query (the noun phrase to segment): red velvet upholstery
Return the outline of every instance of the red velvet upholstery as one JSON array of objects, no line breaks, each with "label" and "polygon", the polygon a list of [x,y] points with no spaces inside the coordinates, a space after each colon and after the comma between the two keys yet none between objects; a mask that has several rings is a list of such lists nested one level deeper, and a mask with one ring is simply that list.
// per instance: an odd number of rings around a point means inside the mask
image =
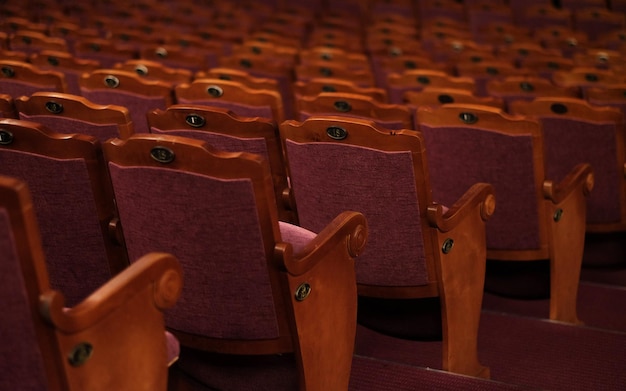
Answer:
[{"label": "red velvet upholstery", "polygon": [[152,133],[175,135],[189,137],[206,141],[212,146],[220,150],[232,152],[242,151],[257,154],[268,160],[272,174],[279,215],[280,220],[294,222],[295,218],[283,199],[282,193],[288,185],[281,143],[275,122],[266,118],[240,116],[229,110],[212,106],[190,105],[179,104],[170,106],[167,110],[155,110],[147,114]]},{"label": "red velvet upholstery", "polygon": [[110,185],[107,181],[104,163],[97,140],[89,136],[76,134],[68,135],[52,132],[35,123],[9,119],[0,121],[2,136],[5,140],[12,136],[12,142],[0,146],[0,174],[18,177],[27,182],[31,190],[36,213],[39,220],[43,239],[43,248],[46,255],[52,286],[63,291],[69,304],[75,304],[127,265],[124,247],[109,232],[109,223],[114,222],[115,212]]}]

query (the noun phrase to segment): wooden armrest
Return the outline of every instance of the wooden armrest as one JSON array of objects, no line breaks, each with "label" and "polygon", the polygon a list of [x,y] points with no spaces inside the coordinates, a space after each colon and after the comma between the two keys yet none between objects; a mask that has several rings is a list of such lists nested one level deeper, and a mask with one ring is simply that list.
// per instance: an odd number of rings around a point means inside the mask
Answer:
[{"label": "wooden armrest", "polygon": [[439,204],[434,204],[428,207],[427,212],[427,218],[431,227],[437,228],[442,232],[447,232],[451,230],[455,227],[471,213],[476,205],[480,205],[481,211],[481,216],[484,221],[488,220],[494,212],[496,204],[493,185],[483,183],[476,183],[465,192],[461,198],[460,198],[444,213],[443,207]]},{"label": "wooden armrest", "polygon": [[179,263],[172,255],[160,253],[150,253],[138,260],[113,278],[73,308],[64,308],[64,297],[60,292],[50,291],[40,296],[40,312],[51,325],[52,331],[56,336],[60,357],[67,358],[59,363],[67,374],[67,390],[107,391],[112,390],[167,390],[169,356],[163,310],[174,305],[181,293],[182,273]]},{"label": "wooden armrest", "polygon": [[314,238],[304,249],[301,254],[298,254],[298,258],[294,257],[293,250],[290,244],[286,243],[278,243],[275,248],[275,253],[285,269],[291,274],[295,276],[303,274],[314,268],[317,263],[324,258],[324,255],[336,247],[338,243],[345,243],[347,253],[352,257],[358,256],[362,251],[365,245],[367,238],[367,223],[365,218],[361,213],[355,212],[344,212],[339,215]]},{"label": "wooden armrest", "polygon": [[[180,295],[182,288],[182,270],[178,262],[172,255],[161,253],[150,253],[140,258],[121,273],[117,275],[81,302],[72,308],[64,307],[64,298],[61,292],[51,290],[40,298],[40,312],[45,319],[60,330],[66,333],[75,333],[90,328],[108,316],[112,316],[142,291],[150,289],[154,305],[161,311],[174,305]],[[152,303],[145,303],[146,307]]]},{"label": "wooden armrest", "polygon": [[443,353],[443,369],[474,376],[489,377],[489,369],[481,365],[477,358],[477,343],[486,268],[486,220],[493,214],[495,207],[494,186],[484,183],[476,183],[444,213],[440,205],[429,206],[426,213],[430,225],[436,232],[436,249],[439,253],[436,263],[439,293],[442,303],[442,325],[448,341]]},{"label": "wooden armrest", "polygon": [[275,248],[276,256],[281,258],[282,264],[286,270],[286,276],[299,342],[297,348],[301,351],[302,366],[304,372],[300,378],[300,389],[331,390],[348,389],[350,369],[354,352],[354,342],[356,335],[357,285],[354,257],[361,253],[367,238],[367,223],[363,214],[355,212],[343,212],[337,217],[305,246],[303,250],[294,256],[292,246],[287,243],[278,243]]},{"label": "wooden armrest", "polygon": [[594,178],[591,166],[587,163],[583,163],[576,166],[562,181],[555,185],[553,181],[549,180],[544,181],[543,186],[543,193],[545,198],[550,200],[555,204],[559,204],[573,192],[582,186],[582,191],[585,196],[589,195],[594,185]]}]

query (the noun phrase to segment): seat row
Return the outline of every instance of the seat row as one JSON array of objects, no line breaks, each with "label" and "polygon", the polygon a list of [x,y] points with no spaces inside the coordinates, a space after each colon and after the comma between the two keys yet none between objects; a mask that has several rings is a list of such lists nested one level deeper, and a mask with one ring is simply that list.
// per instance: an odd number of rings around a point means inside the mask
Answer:
[{"label": "seat row", "polygon": [[[477,361],[475,344],[487,258],[506,260],[551,259],[551,319],[577,323],[576,296],[587,214],[586,199],[593,186],[591,165],[559,161],[555,176],[546,178],[551,163],[543,154],[545,137],[537,120],[512,118],[483,106],[451,106],[420,109],[421,131],[389,131],[367,120],[341,117],[313,117],[302,123],[287,121],[280,125],[281,142],[291,185],[287,197],[300,225],[279,222],[275,187],[267,159],[245,153],[219,152],[201,141],[169,135],[136,134],[125,140],[113,139],[104,143],[104,157],[96,153],[79,165],[70,142],[98,149],[99,142],[86,136],[55,134],[29,122],[2,120],[3,173],[25,177],[35,192],[35,208],[42,216],[50,251],[62,251],[48,259],[65,259],[56,283],[65,284],[68,272],[81,283],[95,279],[78,276],[82,259],[102,259],[102,247],[92,241],[104,237],[105,248],[126,249],[130,263],[147,251],[171,252],[181,261],[187,282],[182,297],[166,324],[184,346],[179,365],[183,373],[210,383],[216,375],[199,369],[216,359],[214,353],[244,354],[253,345],[256,353],[288,352],[296,334],[316,341],[298,340],[302,355],[309,349],[330,349],[342,356],[344,381],[351,350],[336,350],[337,341],[353,341],[356,311],[356,296],[390,300],[430,297],[440,299],[444,344],[443,369],[488,378],[488,370]],[[80,242],[95,251],[90,257],[83,253],[72,267],[61,249],[61,233],[73,243],[81,232]],[[325,272],[315,272],[313,252],[323,254],[340,250],[347,263],[340,274],[335,263]],[[97,197],[96,210],[108,203],[97,224],[81,221],[89,213],[73,210]],[[343,330],[340,337],[323,332],[315,322],[303,329],[310,319],[325,319],[331,313],[344,320],[334,320],[334,329]],[[175,115],[192,126],[203,122],[187,108]],[[381,330],[390,326],[379,315],[359,320]],[[306,383],[307,361],[319,356],[319,350],[311,357],[295,356]],[[115,256],[109,259],[113,274],[125,268]],[[62,230],[57,224],[59,211],[69,212]],[[44,151],[55,151],[56,157],[30,160]],[[282,313],[293,314],[292,320],[271,320]],[[362,302],[358,308],[377,309],[375,304]],[[260,318],[250,322],[250,305]],[[359,253],[355,274],[350,260]],[[256,278],[269,273],[271,277],[262,284]],[[84,187],[67,192],[71,184]],[[222,338],[239,340],[227,345]],[[494,188],[499,196],[495,211]],[[226,329],[221,319],[231,318]],[[254,289],[243,284],[255,280]],[[311,366],[322,372],[319,361]],[[347,281],[326,282],[330,277]],[[87,165],[89,173],[78,174]],[[288,260],[291,255],[303,261]]]}]

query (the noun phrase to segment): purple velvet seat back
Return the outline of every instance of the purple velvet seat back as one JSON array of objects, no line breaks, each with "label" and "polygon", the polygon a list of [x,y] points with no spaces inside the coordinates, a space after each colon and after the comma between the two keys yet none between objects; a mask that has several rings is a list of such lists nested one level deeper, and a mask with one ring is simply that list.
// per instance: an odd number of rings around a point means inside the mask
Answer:
[{"label": "purple velvet seat back", "polygon": [[187,129],[173,130],[162,130],[152,127],[150,133],[159,134],[164,134],[182,136],[207,141],[213,147],[219,150],[231,152],[238,152],[243,151],[260,155],[269,161],[269,156],[265,139],[261,137],[255,138],[241,138],[223,134],[206,131],[199,131]]},{"label": "purple velvet seat back", "polygon": [[224,180],[202,175],[162,168],[144,167],[123,167],[110,162],[110,171],[129,256],[132,261],[148,251],[164,251],[174,254],[182,265],[185,281],[181,298],[166,317],[168,326],[181,331],[218,338],[249,339],[277,338],[278,328],[262,238],[251,183],[247,180]]},{"label": "purple velvet seat back", "polygon": [[486,225],[487,245],[488,249],[511,249],[522,250],[539,248],[539,224],[537,190],[535,184],[532,142],[530,135],[511,136],[489,131],[461,128],[433,128],[423,124],[419,126],[425,140],[433,198],[437,202],[450,205],[475,183],[480,182],[490,183],[494,186],[498,204],[496,211]]},{"label": "purple velvet seat back", "polygon": [[8,212],[5,208],[0,208],[0,301],[2,305],[4,314],[0,319],[0,390],[9,390],[38,391],[47,390],[47,385],[42,357],[40,352],[32,319],[28,294],[24,285],[20,264],[14,243]]},{"label": "purple velvet seat back", "polygon": [[562,118],[547,118],[542,118],[546,153],[546,169],[548,177],[557,180],[561,179],[577,164],[585,162],[590,163],[594,171],[594,187],[587,199],[587,222],[592,223],[600,223],[619,222],[621,218],[620,207],[620,188],[624,173],[619,170],[620,165],[617,159],[616,125],[578,121],[574,119]]},{"label": "purple velvet seat back", "polygon": [[56,159],[40,155],[12,150],[0,149],[0,174],[21,178],[27,183],[30,189],[37,218],[39,222],[44,252],[48,268],[52,288],[62,291],[66,298],[66,305],[73,306],[111,278],[107,257],[90,179],[83,159]]},{"label": "purple velvet seat back", "polygon": [[75,133],[91,135],[103,142],[111,138],[120,137],[118,129],[118,125],[113,123],[109,124],[98,124],[66,117],[47,115],[27,115],[23,113],[19,113],[20,119],[39,123],[51,130],[60,133]]},{"label": "purple velvet seat back", "polygon": [[42,91],[59,92],[58,88],[54,85],[47,85],[37,84],[21,81],[4,79],[0,81],[0,89],[1,93],[10,95],[11,97],[16,98],[23,96],[30,96],[36,92]]},{"label": "purple velvet seat back", "polygon": [[411,156],[409,152],[388,152],[344,144],[320,143],[301,144],[287,139],[286,143],[293,190],[295,195],[300,225],[314,232],[318,232],[340,213],[347,210],[357,211],[364,214],[368,222],[369,229],[368,244],[356,265],[358,282],[382,286],[421,285],[427,282],[421,222]]},{"label": "purple velvet seat back", "polygon": [[149,133],[147,118],[147,113],[155,109],[166,109],[167,103],[164,97],[158,96],[148,96],[137,93],[119,90],[107,90],[101,89],[95,90],[91,90],[83,88],[81,94],[83,96],[94,103],[103,104],[113,104],[126,107],[129,111],[131,115],[131,119],[134,125],[134,129],[135,133]]},{"label": "purple velvet seat back", "polygon": [[217,100],[190,100],[182,98],[178,98],[178,104],[186,104],[203,105],[213,107],[225,108],[242,117],[258,117],[270,119],[276,119],[270,106],[263,105],[259,106],[249,105],[233,101]]}]

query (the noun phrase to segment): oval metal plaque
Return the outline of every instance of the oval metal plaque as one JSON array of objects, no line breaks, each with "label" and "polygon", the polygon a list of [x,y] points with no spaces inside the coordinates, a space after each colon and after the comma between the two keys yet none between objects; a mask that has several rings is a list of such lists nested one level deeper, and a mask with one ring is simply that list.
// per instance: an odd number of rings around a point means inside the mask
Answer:
[{"label": "oval metal plaque", "polygon": [[0,69],[2,73],[5,77],[10,78],[14,77],[15,73],[14,69],[12,67],[8,66],[4,66]]},{"label": "oval metal plaque", "polygon": [[302,301],[306,299],[309,295],[311,291],[311,286],[307,283],[303,283],[297,287],[295,293],[295,297],[296,301]]},{"label": "oval metal plaque", "polygon": [[453,239],[449,238],[448,238],[446,239],[445,239],[442,245],[442,251],[444,254],[448,254],[452,249],[454,245],[454,243]]},{"label": "oval metal plaque", "polygon": [[138,75],[143,76],[144,76],[148,75],[149,71],[147,67],[143,64],[140,64],[135,67],[135,71]]},{"label": "oval metal plaque", "polygon": [[352,108],[349,102],[345,101],[335,101],[334,103],[334,107],[337,111],[342,112],[348,112],[352,110]]},{"label": "oval metal plaque", "polygon": [[54,66],[58,66],[60,62],[59,61],[57,57],[51,56],[49,56],[47,57],[47,61],[50,65]]},{"label": "oval metal plaque", "polygon": [[534,91],[534,87],[532,83],[528,82],[521,82],[519,85],[519,86],[522,91],[529,92]]},{"label": "oval metal plaque", "polygon": [[8,145],[12,143],[14,139],[13,133],[5,129],[0,129],[0,145]]},{"label": "oval metal plaque", "polygon": [[421,84],[426,84],[424,85],[430,84],[430,79],[426,76],[418,76],[416,79],[417,82]]},{"label": "oval metal plaque", "polygon": [[609,61],[609,57],[608,53],[604,52],[601,52],[597,54],[597,60],[602,63],[606,63]]},{"label": "oval metal plaque", "polygon": [[558,63],[551,61],[547,63],[547,67],[550,69],[560,69],[560,65]]},{"label": "oval metal plaque", "polygon": [[199,128],[204,126],[206,122],[204,117],[201,116],[197,114],[193,113],[186,116],[185,122],[189,125],[195,128]]},{"label": "oval metal plaque", "polygon": [[559,222],[561,220],[563,213],[563,209],[559,208],[555,211],[553,218],[555,222]]},{"label": "oval metal plaque", "polygon": [[402,55],[403,53],[402,49],[401,49],[398,47],[391,47],[389,50],[389,52],[390,56],[395,57]]},{"label": "oval metal plaque", "polygon": [[459,114],[459,119],[463,122],[467,124],[473,124],[477,122],[478,121],[478,117],[474,114],[469,112],[463,112]]},{"label": "oval metal plaque", "polygon": [[453,50],[457,52],[464,50],[464,46],[462,42],[458,41],[453,41],[451,45],[452,49]]},{"label": "oval metal plaque", "polygon": [[83,365],[91,356],[93,351],[93,347],[90,343],[82,342],[74,347],[68,356],[68,361],[71,366],[76,367]]},{"label": "oval metal plaque", "polygon": [[331,138],[335,140],[342,140],[346,138],[348,134],[348,132],[344,129],[340,127],[328,127],[326,131],[327,135]]},{"label": "oval metal plaque", "polygon": [[156,55],[161,58],[164,58],[168,56],[168,53],[166,49],[162,47],[160,47],[156,49],[155,52]]},{"label": "oval metal plaque", "polygon": [[118,87],[120,83],[118,78],[112,75],[109,75],[104,78],[104,83],[107,87],[112,88],[116,88]]},{"label": "oval metal plaque", "polygon": [[555,103],[551,105],[551,111],[557,114],[564,114],[568,112],[568,110],[567,106],[561,103]]},{"label": "oval metal plaque", "polygon": [[487,67],[486,69],[486,73],[490,75],[497,75],[499,74],[499,70],[497,68],[493,67]]},{"label": "oval metal plaque", "polygon": [[447,94],[442,94],[437,97],[438,101],[442,104],[454,103],[454,98],[451,96]]},{"label": "oval metal plaque", "polygon": [[417,69],[417,65],[414,61],[410,60],[408,60],[404,62],[404,67],[407,69]]},{"label": "oval metal plaque", "polygon": [[160,163],[166,164],[170,163],[175,160],[175,155],[173,151],[168,148],[161,146],[154,146],[150,152],[150,156],[155,160]]},{"label": "oval metal plaque", "polygon": [[326,77],[330,77],[333,75],[333,71],[329,68],[325,67],[321,67],[319,70],[320,74]]},{"label": "oval metal plaque", "polygon": [[222,88],[216,85],[209,85],[211,86],[207,87],[207,93],[210,95],[214,97],[220,97],[222,96],[224,92]]},{"label": "oval metal plaque", "polygon": [[46,109],[50,112],[54,114],[59,114],[63,112],[63,105],[57,102],[53,101],[49,101],[45,103],[45,105]]}]

